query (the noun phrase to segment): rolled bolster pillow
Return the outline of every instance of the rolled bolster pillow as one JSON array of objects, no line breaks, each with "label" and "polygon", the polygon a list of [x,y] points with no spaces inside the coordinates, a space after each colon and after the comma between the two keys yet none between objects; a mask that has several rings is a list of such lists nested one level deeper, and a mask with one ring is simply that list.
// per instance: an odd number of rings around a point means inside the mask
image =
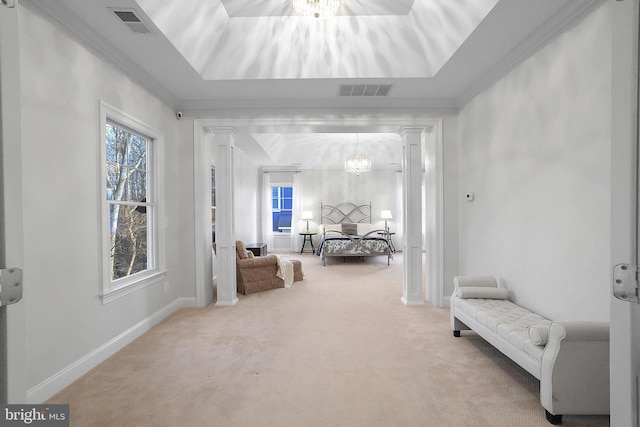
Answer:
[{"label": "rolled bolster pillow", "polygon": [[453,278],[454,284],[458,287],[497,287],[497,281],[495,277],[491,276],[457,276]]},{"label": "rolled bolster pillow", "polygon": [[529,337],[531,341],[534,345],[546,345],[548,338],[549,330],[551,325],[531,325],[528,330]]},{"label": "rolled bolster pillow", "polygon": [[456,296],[461,299],[471,299],[475,298],[486,299],[498,299],[502,300],[507,299],[508,294],[508,290],[504,288],[488,287],[459,287],[456,291]]}]

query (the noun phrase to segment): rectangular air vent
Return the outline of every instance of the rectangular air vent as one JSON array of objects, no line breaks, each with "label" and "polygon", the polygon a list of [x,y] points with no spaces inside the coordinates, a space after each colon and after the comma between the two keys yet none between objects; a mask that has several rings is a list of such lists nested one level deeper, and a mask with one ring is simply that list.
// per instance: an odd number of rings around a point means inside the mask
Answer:
[{"label": "rectangular air vent", "polygon": [[360,84],[354,85],[340,85],[339,97],[358,97],[381,96],[387,96],[392,85],[388,84],[382,85]]},{"label": "rectangular air vent", "polygon": [[110,11],[122,22],[134,32],[136,33],[145,34],[152,32],[138,16],[138,12],[134,9],[121,9],[109,8]]}]

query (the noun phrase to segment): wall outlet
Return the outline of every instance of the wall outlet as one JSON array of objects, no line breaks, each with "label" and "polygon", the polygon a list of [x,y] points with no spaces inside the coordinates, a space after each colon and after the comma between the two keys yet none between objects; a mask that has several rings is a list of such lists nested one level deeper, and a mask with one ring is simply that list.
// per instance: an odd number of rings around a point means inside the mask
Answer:
[{"label": "wall outlet", "polygon": [[164,285],[164,292],[167,293],[169,292],[170,285],[169,282],[165,282]]}]

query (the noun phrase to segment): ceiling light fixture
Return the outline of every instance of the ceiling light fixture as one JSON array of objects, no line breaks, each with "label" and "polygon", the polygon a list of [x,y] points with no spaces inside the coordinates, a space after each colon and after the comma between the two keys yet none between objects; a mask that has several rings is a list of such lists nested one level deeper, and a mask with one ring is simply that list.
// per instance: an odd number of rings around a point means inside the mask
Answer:
[{"label": "ceiling light fixture", "polygon": [[371,161],[366,153],[358,153],[357,151],[359,139],[357,133],[356,138],[356,153],[346,155],[344,164],[346,173],[355,173],[358,177],[361,172],[369,172],[371,169]]},{"label": "ceiling light fixture", "polygon": [[299,15],[305,17],[312,17],[318,19],[325,19],[332,16],[335,16],[341,4],[341,0],[293,0],[293,7],[295,12]]}]

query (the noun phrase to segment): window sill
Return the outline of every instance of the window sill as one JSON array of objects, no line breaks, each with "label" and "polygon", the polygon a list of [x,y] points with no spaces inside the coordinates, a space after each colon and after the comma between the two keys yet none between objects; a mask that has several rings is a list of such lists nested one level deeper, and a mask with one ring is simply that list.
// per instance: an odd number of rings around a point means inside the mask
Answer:
[{"label": "window sill", "polygon": [[158,271],[130,283],[124,284],[118,287],[114,287],[105,291],[101,296],[103,304],[107,304],[125,296],[149,286],[163,281],[166,279],[167,271]]}]

